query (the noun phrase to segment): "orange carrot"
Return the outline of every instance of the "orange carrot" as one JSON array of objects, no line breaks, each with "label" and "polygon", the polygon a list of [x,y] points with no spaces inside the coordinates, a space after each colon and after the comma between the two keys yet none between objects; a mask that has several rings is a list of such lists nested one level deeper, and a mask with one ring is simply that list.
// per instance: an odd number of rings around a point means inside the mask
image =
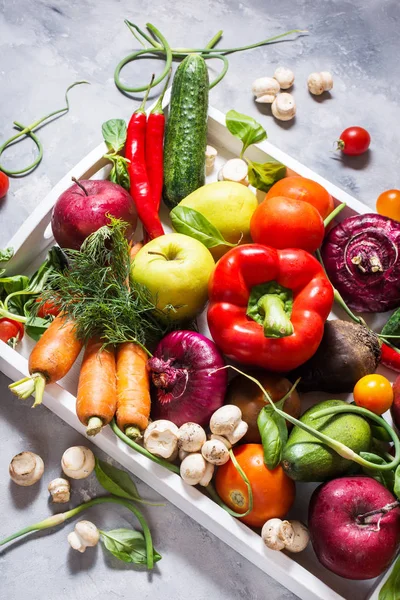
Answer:
[{"label": "orange carrot", "polygon": [[143,246],[144,245],[140,242],[136,242],[130,249],[130,258],[131,262],[133,261],[136,255]]},{"label": "orange carrot", "polygon": [[101,429],[111,421],[114,416],[116,408],[116,367],[114,351],[108,348],[101,350],[103,344],[101,340],[94,338],[87,343],[80,372],[76,405],[76,412],[79,419],[87,428],[87,435],[96,435]]},{"label": "orange carrot", "polygon": [[118,427],[130,437],[135,438],[139,437],[148,425],[151,405],[149,376],[146,368],[147,360],[147,354],[140,346],[134,343],[126,342],[119,345],[117,351],[117,407],[116,416]]},{"label": "orange carrot", "polygon": [[80,352],[83,344],[77,339],[74,322],[65,316],[57,316],[36,344],[29,357],[29,370],[30,376],[10,385],[10,390],[23,400],[33,394],[35,398],[34,407],[42,402],[45,385],[58,381],[64,377],[72,367]]}]

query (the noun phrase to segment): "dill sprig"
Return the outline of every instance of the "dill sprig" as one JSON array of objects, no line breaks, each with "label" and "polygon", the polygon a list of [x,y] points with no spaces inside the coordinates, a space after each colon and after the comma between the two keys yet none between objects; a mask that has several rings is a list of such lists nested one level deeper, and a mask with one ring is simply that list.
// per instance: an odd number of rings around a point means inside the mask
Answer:
[{"label": "dill sprig", "polygon": [[127,223],[109,216],[109,224],[99,229],[88,237],[79,250],[65,250],[68,260],[68,268],[52,277],[45,292],[42,296],[44,302],[50,298],[63,314],[67,314],[76,324],[77,337],[85,343],[91,338],[97,336],[104,340],[104,345],[121,343],[127,341],[135,342],[143,346],[147,342],[152,342],[163,336],[171,327],[164,319],[148,289],[134,282],[129,282],[129,276],[131,263],[130,258],[129,245],[124,235]]}]

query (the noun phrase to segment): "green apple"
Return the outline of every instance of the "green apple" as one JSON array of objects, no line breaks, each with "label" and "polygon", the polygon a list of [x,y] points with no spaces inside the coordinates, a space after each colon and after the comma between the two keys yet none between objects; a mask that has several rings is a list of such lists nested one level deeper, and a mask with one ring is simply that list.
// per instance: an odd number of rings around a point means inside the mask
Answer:
[{"label": "green apple", "polygon": [[[237,243],[240,238],[242,244],[251,243],[250,230],[250,224],[251,218],[258,205],[256,195],[244,185],[236,182],[222,181],[204,185],[196,190],[181,201],[180,205],[189,207],[198,211],[214,225],[228,242]],[[230,247],[222,245],[209,249],[216,260],[228,251]]]},{"label": "green apple", "polygon": [[158,309],[164,312],[170,319],[182,321],[193,319],[203,308],[208,298],[208,282],[215,266],[214,260],[209,250],[200,242],[195,239],[182,234],[172,233],[157,238],[149,242],[139,251],[134,260],[131,271],[131,279],[147,287],[155,299]]}]

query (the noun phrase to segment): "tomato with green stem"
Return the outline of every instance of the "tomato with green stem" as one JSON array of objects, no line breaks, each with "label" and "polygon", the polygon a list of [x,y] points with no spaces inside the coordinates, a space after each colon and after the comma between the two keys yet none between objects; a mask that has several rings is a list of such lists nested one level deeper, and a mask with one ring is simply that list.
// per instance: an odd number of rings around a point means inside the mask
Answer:
[{"label": "tomato with green stem", "polygon": [[0,340],[6,343],[14,348],[17,343],[22,340],[24,333],[24,325],[20,322],[7,318],[0,318]]},{"label": "tomato with green stem", "polygon": [[337,149],[342,151],[344,154],[352,156],[360,155],[366,152],[370,145],[371,140],[370,135],[366,129],[356,126],[347,128],[343,131],[337,143]]},{"label": "tomato with green stem", "polygon": [[378,415],[382,415],[384,413],[390,408],[393,402],[393,392],[392,385],[386,377],[376,373],[362,377],[356,384],[353,391],[353,395],[356,405],[365,408]]}]

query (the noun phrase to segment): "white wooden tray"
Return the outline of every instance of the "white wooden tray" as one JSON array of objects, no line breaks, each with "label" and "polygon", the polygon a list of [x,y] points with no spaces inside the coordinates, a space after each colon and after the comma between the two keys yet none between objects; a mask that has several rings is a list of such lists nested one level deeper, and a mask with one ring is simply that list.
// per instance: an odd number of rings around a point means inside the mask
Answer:
[{"label": "white wooden tray", "polygon": [[[319,564],[310,546],[303,554],[290,556],[265,548],[259,535],[231,516],[198,490],[183,483],[179,476],[170,472],[130,449],[108,429],[91,440],[99,447],[166,498],[266,573],[304,600],[377,600],[381,582],[374,580],[359,582],[348,581],[334,575]],[[105,177],[107,172],[106,161],[102,158],[107,149],[103,142],[66,175],[37,207],[8,244],[14,248],[15,254],[7,267],[7,274],[32,273],[45,258],[48,248],[54,244],[50,226],[51,213],[58,196],[71,185],[71,177],[100,179]],[[314,180],[323,185],[338,202],[346,202],[347,208],[341,213],[340,218],[353,214],[370,212],[369,208],[278,149],[269,142],[264,142],[248,151],[249,158],[263,163],[270,157],[280,161],[296,173]],[[83,435],[85,430],[75,415],[75,398],[79,369],[79,362],[63,380],[46,388],[43,404]],[[214,172],[208,180],[215,180],[220,164],[240,152],[240,142],[229,133],[225,126],[225,115],[213,108],[209,108],[208,140],[219,152]],[[27,357],[34,343],[26,337],[15,351],[0,341],[0,369],[14,381],[28,375]],[[297,484],[298,497],[290,514],[306,522],[309,497],[315,485],[306,484]],[[200,319],[201,331],[208,334],[204,314]],[[27,400],[21,410],[30,410],[31,401]],[[338,309],[336,316],[345,317]],[[393,378],[393,373],[387,371],[386,375]]]}]

